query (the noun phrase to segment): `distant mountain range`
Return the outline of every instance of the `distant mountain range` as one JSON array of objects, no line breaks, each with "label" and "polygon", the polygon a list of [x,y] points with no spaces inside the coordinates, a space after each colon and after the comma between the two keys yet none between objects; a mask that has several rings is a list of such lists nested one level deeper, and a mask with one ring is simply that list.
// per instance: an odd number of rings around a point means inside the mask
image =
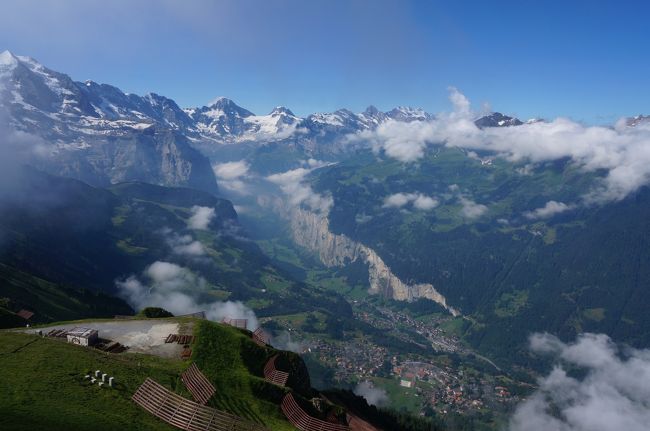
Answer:
[{"label": "distant mountain range", "polygon": [[[202,152],[209,155],[217,144],[285,142],[298,147],[307,155],[339,153],[352,146],[340,140],[345,135],[373,129],[389,120],[406,122],[431,120],[434,116],[421,109],[400,106],[384,113],[371,105],[363,112],[357,114],[343,108],[331,113],[317,113],[301,118],[285,107],[276,107],[267,115],[256,115],[227,98],[218,98],[207,106],[182,110],[172,99],[152,93],[142,96],[125,93],[116,87],[91,81],[75,82],[67,75],[51,70],[30,57],[19,56],[5,50],[0,55],[0,107],[8,111],[8,126],[39,138],[51,154],[31,163],[50,172],[76,178],[94,185],[103,186],[124,181],[140,181],[169,186],[187,186],[213,192],[219,190],[209,162]],[[480,127],[499,127],[523,124],[520,120],[496,112],[475,120]]]}]

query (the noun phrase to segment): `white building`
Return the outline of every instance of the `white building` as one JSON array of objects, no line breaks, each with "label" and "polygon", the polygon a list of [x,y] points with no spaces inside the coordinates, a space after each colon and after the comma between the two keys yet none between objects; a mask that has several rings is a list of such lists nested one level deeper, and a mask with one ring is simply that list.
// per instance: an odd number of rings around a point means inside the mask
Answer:
[{"label": "white building", "polygon": [[91,346],[95,344],[98,340],[98,331],[94,329],[77,327],[67,332],[66,336],[69,343],[85,346]]}]

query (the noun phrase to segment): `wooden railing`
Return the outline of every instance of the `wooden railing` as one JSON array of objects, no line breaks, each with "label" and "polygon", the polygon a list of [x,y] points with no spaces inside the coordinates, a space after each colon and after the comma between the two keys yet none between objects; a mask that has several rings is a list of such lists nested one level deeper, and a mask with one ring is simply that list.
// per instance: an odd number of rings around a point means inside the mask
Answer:
[{"label": "wooden railing", "polygon": [[270,338],[268,334],[260,327],[254,331],[252,335],[253,341],[257,344],[262,347],[266,346],[269,342]]},{"label": "wooden railing", "polygon": [[214,394],[216,390],[212,384],[194,363],[185,371],[181,375],[181,379],[186,387],[198,403],[205,405]]},{"label": "wooden railing", "polygon": [[291,393],[287,393],[283,399],[281,405],[281,409],[289,421],[289,422],[302,431],[350,431],[349,427],[344,425],[328,422],[309,416],[298,404]]},{"label": "wooden railing", "polygon": [[172,392],[148,377],[132,397],[133,401],[150,413],[170,424],[183,430],[197,431],[270,431],[262,426],[225,412],[201,405]]},{"label": "wooden railing", "polygon": [[285,386],[289,376],[289,373],[275,369],[275,362],[278,356],[277,354],[269,359],[264,368],[264,377],[266,381],[273,383],[280,386]]},{"label": "wooden railing", "polygon": [[238,319],[222,318],[222,323],[238,328],[243,329],[247,329],[247,325],[248,321],[247,319]]},{"label": "wooden railing", "polygon": [[165,343],[176,343],[186,345],[186,344],[190,344],[194,342],[195,338],[193,335],[192,335],[191,335],[169,334],[165,339]]}]

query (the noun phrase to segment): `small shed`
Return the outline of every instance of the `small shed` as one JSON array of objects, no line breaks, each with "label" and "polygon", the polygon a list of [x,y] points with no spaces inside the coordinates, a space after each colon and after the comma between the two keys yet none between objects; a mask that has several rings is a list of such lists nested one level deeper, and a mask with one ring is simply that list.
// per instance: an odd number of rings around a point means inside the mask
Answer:
[{"label": "small shed", "polygon": [[70,343],[85,346],[91,346],[95,344],[98,340],[98,331],[94,329],[76,327],[66,333],[68,343]]}]

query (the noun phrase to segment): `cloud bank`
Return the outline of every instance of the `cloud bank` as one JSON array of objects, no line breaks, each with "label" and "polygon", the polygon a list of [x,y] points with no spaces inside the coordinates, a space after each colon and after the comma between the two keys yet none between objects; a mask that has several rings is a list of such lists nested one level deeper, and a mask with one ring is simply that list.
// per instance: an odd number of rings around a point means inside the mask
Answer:
[{"label": "cloud bank", "polygon": [[[547,334],[536,334],[531,337],[530,346],[533,351],[551,355],[560,361],[549,375],[539,380],[539,389],[518,407],[510,422],[509,431],[608,431],[615,430],[638,431],[647,430],[650,420],[650,350],[627,349],[620,351],[608,336],[601,334],[583,334],[573,343],[564,343],[557,338]],[[571,377],[561,363],[584,370],[584,378]]]},{"label": "cloud bank", "polygon": [[525,212],[524,215],[527,218],[532,220],[539,219],[544,219],[552,217],[555,215],[571,210],[573,207],[562,202],[551,200],[546,203],[543,207],[530,211]]},{"label": "cloud bank", "polygon": [[283,331],[277,335],[272,337],[268,343],[277,349],[290,351],[296,353],[302,353],[304,350],[304,345],[298,340],[294,337],[292,337],[290,331]]},{"label": "cloud bank", "polygon": [[486,205],[480,204],[466,197],[460,196],[459,201],[461,204],[461,212],[462,216],[468,219],[475,219],[480,217],[488,211],[488,207]]},{"label": "cloud bank", "polygon": [[248,319],[248,329],[255,330],[259,326],[258,321],[253,311],[240,302],[203,301],[207,293],[208,283],[204,278],[195,274],[187,268],[170,262],[156,261],[145,269],[140,277],[133,275],[123,280],[117,280],[116,285],[121,296],[136,310],[151,306],[161,307],[177,315],[187,314],[205,310],[208,319],[215,321],[220,321],[224,318]]},{"label": "cloud bank", "polygon": [[202,256],[206,254],[206,249],[200,241],[193,239],[191,235],[179,235],[174,233],[170,230],[165,230],[163,234],[166,234],[166,240],[171,249],[174,254],[189,256]]},{"label": "cloud bank", "polygon": [[208,207],[198,206],[194,205],[191,210],[191,215],[188,221],[188,226],[190,229],[201,230],[207,230],[209,225],[211,221],[215,216],[215,209]]},{"label": "cloud bank", "polygon": [[565,118],[558,118],[549,122],[535,122],[513,127],[497,127],[480,129],[472,122],[477,115],[471,111],[469,101],[453,87],[450,91],[450,99],[454,107],[453,113],[440,113],[432,121],[404,123],[389,121],[380,125],[376,130],[363,132],[350,136],[349,140],[364,140],[369,142],[374,150],[406,163],[414,162],[424,157],[428,145],[437,144],[474,150],[488,151],[513,162],[525,161],[535,163],[567,158],[586,172],[604,171],[605,175],[583,199],[588,204],[619,200],[650,182],[650,125],[644,123],[631,128],[622,120],[614,127],[586,126]]},{"label": "cloud bank", "polygon": [[213,169],[216,176],[221,179],[230,180],[236,179],[246,175],[249,170],[249,166],[247,162],[243,160],[238,161],[228,162],[214,165]]},{"label": "cloud bank", "polygon": [[[316,168],[305,168],[301,167],[299,168],[276,174],[265,177],[268,181],[279,186],[283,193],[287,196],[289,203],[293,206],[307,205],[311,209],[324,214],[328,213],[333,204],[333,200],[331,196],[317,193],[304,181],[306,176]],[[316,166],[321,167],[317,164],[311,163]]]},{"label": "cloud bank", "polygon": [[426,211],[433,209],[439,205],[439,201],[432,197],[419,193],[397,193],[388,196],[384,199],[383,208],[401,208],[410,203],[412,204],[415,209]]},{"label": "cloud bank", "polygon": [[380,407],[387,405],[389,401],[388,393],[383,389],[374,387],[373,383],[369,381],[363,381],[358,383],[358,384],[353,391],[356,395],[361,396],[367,400],[368,404],[373,405]]},{"label": "cloud bank", "polygon": [[9,117],[5,107],[0,102],[0,197],[3,193],[12,192],[21,185],[22,170],[25,165],[36,160],[43,161],[50,155],[49,148],[42,139],[33,135],[20,131],[15,130],[10,124]]},{"label": "cloud bank", "polygon": [[228,162],[213,165],[213,170],[219,181],[219,185],[226,189],[245,195],[249,193],[248,188],[244,180],[249,176],[250,165],[244,160],[239,161]]}]

